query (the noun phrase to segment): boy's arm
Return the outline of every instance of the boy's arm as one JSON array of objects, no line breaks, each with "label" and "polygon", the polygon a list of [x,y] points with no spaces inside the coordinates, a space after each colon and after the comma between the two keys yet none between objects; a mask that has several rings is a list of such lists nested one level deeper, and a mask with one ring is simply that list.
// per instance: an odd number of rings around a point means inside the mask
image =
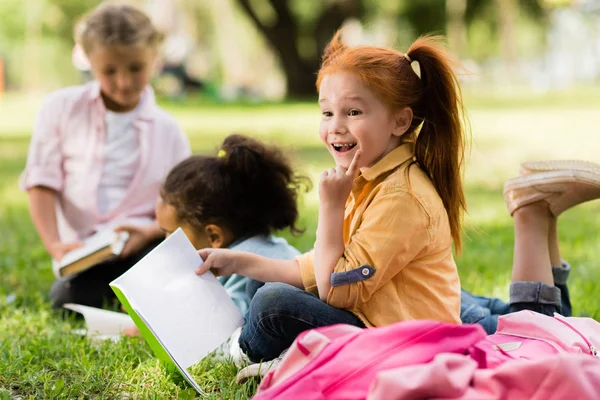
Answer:
[{"label": "boy's arm", "polygon": [[57,226],[56,211],[55,207],[56,197],[56,191],[42,186],[35,186],[28,190],[30,210],[30,214],[37,231],[47,251],[55,260],[59,261],[68,251],[81,246],[81,242],[64,244],[60,242]]}]

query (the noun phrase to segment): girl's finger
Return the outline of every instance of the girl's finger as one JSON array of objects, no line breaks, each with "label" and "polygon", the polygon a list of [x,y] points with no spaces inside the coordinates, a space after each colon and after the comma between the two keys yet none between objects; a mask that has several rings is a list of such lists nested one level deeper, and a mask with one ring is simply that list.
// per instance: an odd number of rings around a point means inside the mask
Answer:
[{"label": "girl's finger", "polygon": [[358,159],[359,161],[361,155],[361,151],[357,150],[355,154],[351,163],[346,172],[346,175],[354,177],[356,174],[358,170]]},{"label": "girl's finger", "polygon": [[210,269],[210,266],[208,262],[203,263],[200,267],[196,268],[194,272],[195,272],[196,275],[201,275]]},{"label": "girl's finger", "polygon": [[197,252],[204,262],[205,261],[206,261],[213,250],[212,248],[206,248],[202,249],[197,251]]}]

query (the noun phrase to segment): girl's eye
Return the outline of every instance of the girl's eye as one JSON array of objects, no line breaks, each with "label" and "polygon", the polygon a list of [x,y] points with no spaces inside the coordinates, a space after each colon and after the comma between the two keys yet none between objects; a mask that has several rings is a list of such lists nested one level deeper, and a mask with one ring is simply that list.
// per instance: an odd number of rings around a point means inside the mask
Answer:
[{"label": "girl's eye", "polygon": [[112,75],[117,71],[113,69],[107,69],[109,70],[104,70],[103,73],[104,75],[108,76]]},{"label": "girl's eye", "polygon": [[357,116],[361,114],[362,112],[359,110],[350,110],[349,115],[352,116]]},{"label": "girl's eye", "polygon": [[328,111],[325,111],[321,114],[325,117],[331,117],[333,114],[332,113]]},{"label": "girl's eye", "polygon": [[143,66],[141,65],[134,65],[130,67],[130,72],[135,73],[140,72],[143,68]]}]

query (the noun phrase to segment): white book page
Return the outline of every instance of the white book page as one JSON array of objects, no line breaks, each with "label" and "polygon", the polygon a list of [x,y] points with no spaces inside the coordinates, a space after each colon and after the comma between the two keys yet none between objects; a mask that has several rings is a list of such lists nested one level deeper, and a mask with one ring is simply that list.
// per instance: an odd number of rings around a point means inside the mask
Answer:
[{"label": "white book page", "polygon": [[93,340],[97,339],[101,340],[110,339],[115,340],[119,338],[124,329],[131,328],[136,325],[128,314],[111,311],[77,304],[67,303],[63,307],[82,314],[86,323],[86,333],[88,337]]},{"label": "white book page", "polygon": [[196,363],[226,340],[243,322],[242,315],[223,287],[210,271],[198,277],[193,271],[202,264],[202,260],[181,229],[178,229],[132,268],[110,284],[117,286],[129,300],[132,307],[138,310],[178,365],[185,369]]}]

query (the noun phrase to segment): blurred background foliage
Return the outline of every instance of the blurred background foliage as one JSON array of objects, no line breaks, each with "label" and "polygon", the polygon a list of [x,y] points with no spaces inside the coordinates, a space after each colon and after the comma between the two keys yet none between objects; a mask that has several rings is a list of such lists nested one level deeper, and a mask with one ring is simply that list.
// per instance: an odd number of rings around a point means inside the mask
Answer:
[{"label": "blurred background foliage", "polygon": [[[202,89],[205,94],[226,99],[241,98],[279,100],[285,97],[302,98],[315,96],[314,77],[324,47],[335,31],[344,25],[353,42],[392,45],[404,51],[419,34],[433,33],[447,35],[450,48],[473,74],[467,79],[493,86],[524,85],[540,90],[599,81],[600,70],[600,2],[595,0],[300,0],[138,0],[133,2],[146,9],[168,37],[165,47],[165,62],[157,67],[166,78],[156,87],[170,94],[180,96],[188,86]],[[71,54],[74,44],[71,31],[77,18],[97,5],[100,0],[3,0],[0,9],[0,56],[4,65],[4,85],[7,90],[45,91],[80,82],[83,78],[73,66]],[[583,73],[573,72],[559,61],[551,62],[555,51],[585,53]],[[571,54],[565,54],[565,58],[576,58]]]}]

